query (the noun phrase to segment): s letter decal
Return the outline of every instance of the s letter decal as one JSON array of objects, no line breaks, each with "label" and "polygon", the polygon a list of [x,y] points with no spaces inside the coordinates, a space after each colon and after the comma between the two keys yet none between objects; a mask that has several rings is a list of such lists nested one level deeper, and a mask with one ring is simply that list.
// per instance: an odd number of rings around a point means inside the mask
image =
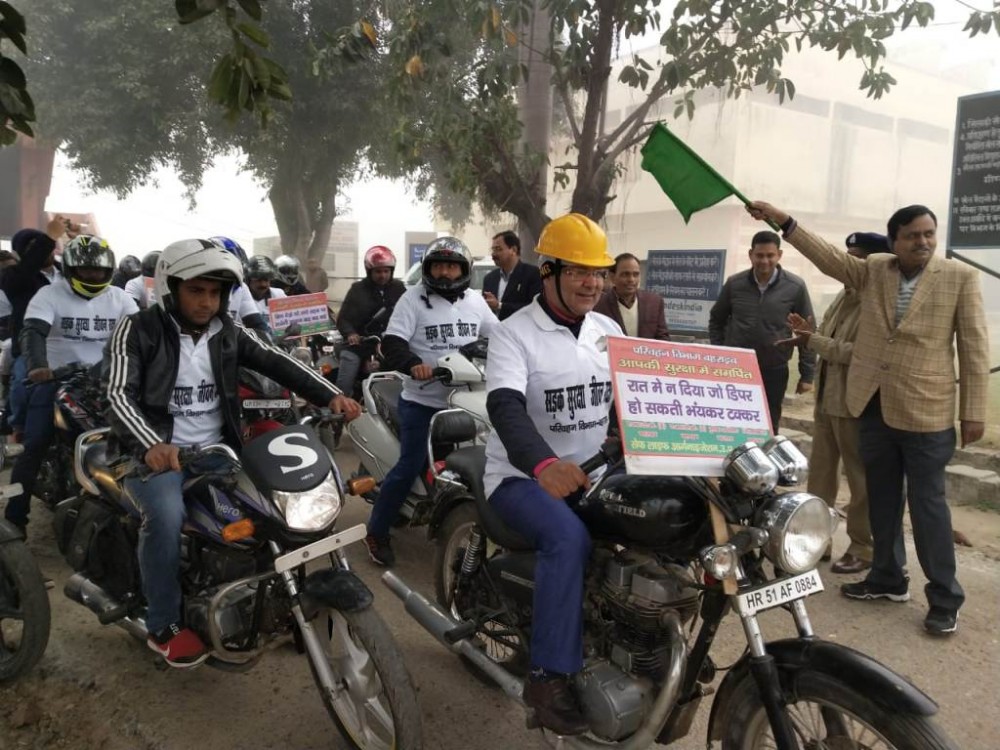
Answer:
[{"label": "s letter decal", "polygon": [[295,434],[285,434],[274,439],[268,444],[267,449],[270,454],[279,457],[293,457],[299,459],[299,463],[292,466],[280,466],[282,474],[304,469],[317,463],[319,459],[319,454],[307,445],[294,445],[290,441],[295,438],[308,440],[307,435]]}]

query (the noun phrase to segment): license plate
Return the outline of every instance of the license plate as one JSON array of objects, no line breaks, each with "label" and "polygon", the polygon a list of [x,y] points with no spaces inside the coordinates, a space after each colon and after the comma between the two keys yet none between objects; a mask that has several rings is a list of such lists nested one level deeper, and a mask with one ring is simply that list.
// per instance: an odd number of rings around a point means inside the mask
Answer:
[{"label": "license plate", "polygon": [[247,399],[242,402],[243,408],[252,409],[287,409],[291,407],[291,399]]},{"label": "license plate", "polygon": [[274,568],[276,573],[281,573],[299,566],[318,558],[348,544],[362,540],[367,534],[367,529],[364,523],[355,526],[293,551],[275,559]]},{"label": "license plate", "polygon": [[824,590],[823,583],[816,569],[793,577],[783,579],[739,593],[737,597],[737,609],[740,615],[747,616],[794,601]]},{"label": "license plate", "polygon": [[335,347],[332,345],[325,345],[321,347],[322,352],[326,354],[331,354],[335,351]]}]

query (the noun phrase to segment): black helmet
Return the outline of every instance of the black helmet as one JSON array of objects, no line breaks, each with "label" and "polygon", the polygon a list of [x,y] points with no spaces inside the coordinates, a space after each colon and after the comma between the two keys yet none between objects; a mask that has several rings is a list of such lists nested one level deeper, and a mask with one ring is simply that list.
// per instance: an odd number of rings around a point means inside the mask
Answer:
[{"label": "black helmet", "polygon": [[245,278],[247,280],[262,279],[267,278],[270,282],[276,280],[278,275],[276,267],[273,261],[266,256],[260,255],[256,255],[249,258],[246,265]]},{"label": "black helmet", "polygon": [[127,255],[118,263],[118,271],[126,279],[134,278],[140,275],[142,271],[142,265],[140,260],[134,255]]},{"label": "black helmet", "polygon": [[[71,240],[63,249],[62,260],[62,270],[74,293],[88,300],[102,293],[109,285],[115,269],[114,254],[106,241],[99,237],[88,235],[79,235]],[[103,270],[102,280],[96,282],[83,280],[77,275],[78,270],[83,268]]]},{"label": "black helmet", "polygon": [[152,278],[154,277],[156,268],[161,252],[157,250],[147,253],[142,260],[141,269],[142,275],[143,277]]},{"label": "black helmet", "polygon": [[285,254],[278,257],[275,262],[276,270],[279,281],[288,286],[293,286],[298,279],[300,271],[300,264],[298,259],[294,256]]},{"label": "black helmet", "polygon": [[[461,240],[448,236],[435,239],[428,246],[422,261],[422,278],[424,287],[452,302],[462,295],[469,287],[471,278],[471,253],[465,244]],[[459,264],[461,268],[461,274],[458,279],[434,278],[430,272],[431,265],[436,262],[450,262]]]}]

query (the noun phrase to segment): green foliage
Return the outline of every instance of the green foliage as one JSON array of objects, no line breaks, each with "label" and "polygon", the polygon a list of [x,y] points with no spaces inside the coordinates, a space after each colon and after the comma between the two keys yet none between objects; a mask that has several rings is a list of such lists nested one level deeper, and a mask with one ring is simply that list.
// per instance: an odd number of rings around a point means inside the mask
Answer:
[{"label": "green foliage", "polygon": [[[30,123],[35,122],[35,110],[33,101],[28,91],[26,77],[17,62],[3,54],[3,48],[0,46],[0,126],[0,146],[11,145],[19,133],[30,136],[34,134]],[[23,54],[27,54],[26,36],[26,26],[24,18],[10,3],[0,1],[0,45],[5,41],[9,41]]]},{"label": "green foliage", "polygon": [[[649,112],[664,97],[674,102],[674,116],[694,116],[694,92],[716,88],[733,98],[760,86],[782,101],[795,96],[796,86],[781,71],[788,52],[814,46],[860,67],[859,87],[876,100],[890,91],[896,80],[884,67],[886,39],[912,26],[924,27],[934,19],[934,6],[922,0],[860,0],[850,3],[791,0],[679,0],[663,15],[658,0],[538,0],[552,19],[547,38],[526,40],[523,33],[533,8],[531,0],[391,0],[383,9],[390,103],[399,120],[383,162],[401,172],[416,170],[422,186],[445,195],[452,205],[476,201],[487,210],[508,210],[537,227],[546,195],[530,178],[543,154],[527,154],[519,145],[522,129],[513,90],[525,74],[518,48],[530,44],[548,55],[560,112],[553,117],[571,141],[575,158],[554,167],[554,183],[565,188],[575,176],[572,209],[599,218],[603,215],[621,155],[644,139],[652,122]],[[616,73],[619,81],[645,94],[637,106],[613,128],[603,127],[603,104],[620,40],[660,30],[661,63],[634,56]],[[1000,30],[1000,10],[972,13],[965,30],[971,36]]]}]

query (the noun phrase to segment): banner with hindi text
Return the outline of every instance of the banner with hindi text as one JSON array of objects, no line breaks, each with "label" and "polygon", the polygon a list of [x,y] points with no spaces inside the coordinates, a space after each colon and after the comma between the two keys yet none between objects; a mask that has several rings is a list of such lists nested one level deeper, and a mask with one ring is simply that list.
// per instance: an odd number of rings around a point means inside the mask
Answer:
[{"label": "banner with hindi text", "polygon": [[764,442],[772,435],[767,402],[754,350],[694,344],[685,344],[611,336],[608,341],[612,378],[626,464],[629,473],[664,475],[722,476],[722,459],[735,448],[747,441]]}]

